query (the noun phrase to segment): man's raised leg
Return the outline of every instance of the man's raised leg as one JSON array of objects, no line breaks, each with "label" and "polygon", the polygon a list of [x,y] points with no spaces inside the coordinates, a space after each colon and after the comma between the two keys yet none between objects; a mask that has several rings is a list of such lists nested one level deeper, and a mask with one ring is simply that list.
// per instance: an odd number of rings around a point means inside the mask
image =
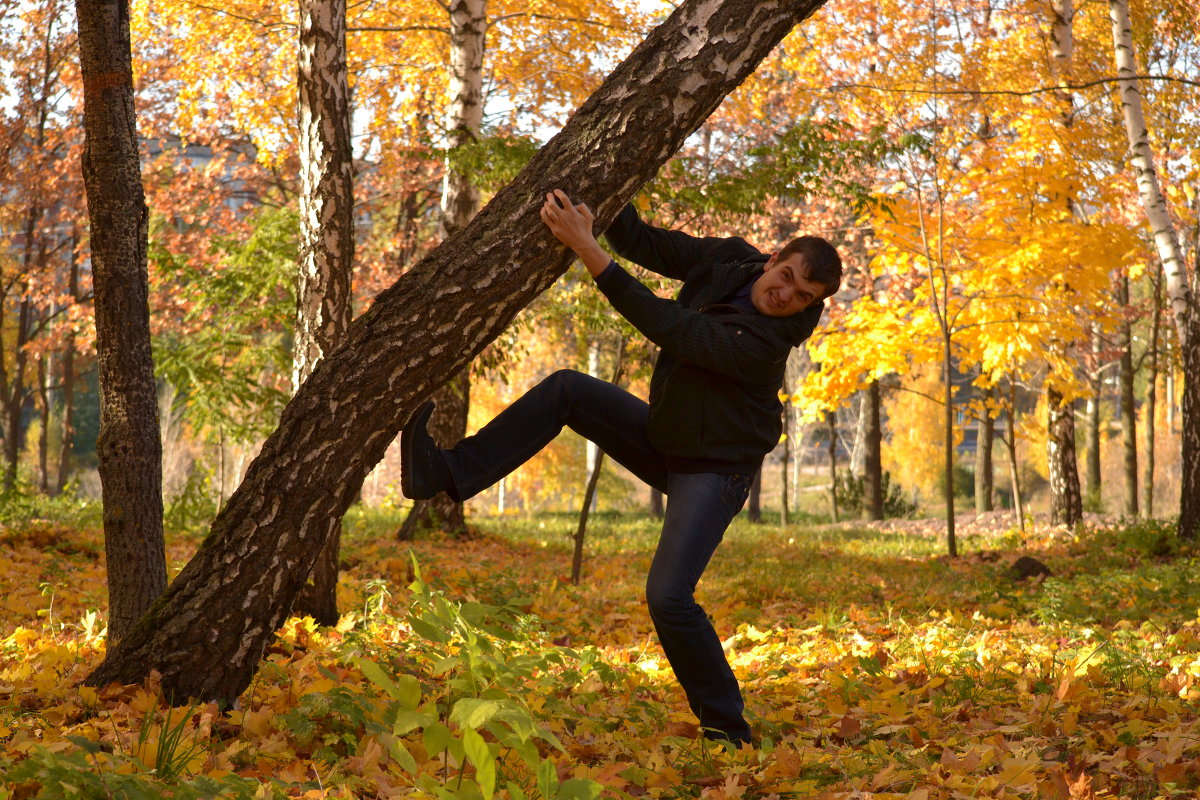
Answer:
[{"label": "man's raised leg", "polygon": [[[661,490],[666,490],[667,473],[663,457],[651,446],[646,433],[649,411],[646,402],[610,383],[573,370],[560,370],[549,376],[516,401],[475,434],[464,439],[452,448],[439,451],[450,474],[450,486],[442,486],[455,500],[464,501],[494,484],[538,453],[566,426],[595,443],[607,454],[650,485]],[[421,458],[406,464],[402,468],[421,471],[420,478],[435,471],[421,466]],[[425,430],[412,430],[406,426],[405,439],[419,441]],[[405,447],[405,459],[412,448]]]}]

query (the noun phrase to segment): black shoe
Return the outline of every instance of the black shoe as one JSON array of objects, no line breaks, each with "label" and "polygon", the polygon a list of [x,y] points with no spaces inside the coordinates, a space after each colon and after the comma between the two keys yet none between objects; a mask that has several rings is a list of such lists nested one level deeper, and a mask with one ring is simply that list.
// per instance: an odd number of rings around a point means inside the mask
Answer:
[{"label": "black shoe", "polygon": [[451,482],[448,468],[440,450],[425,428],[434,410],[433,402],[426,402],[413,415],[403,429],[401,439],[402,458],[401,473],[401,486],[403,494],[410,499],[419,500],[428,499],[449,488]]}]

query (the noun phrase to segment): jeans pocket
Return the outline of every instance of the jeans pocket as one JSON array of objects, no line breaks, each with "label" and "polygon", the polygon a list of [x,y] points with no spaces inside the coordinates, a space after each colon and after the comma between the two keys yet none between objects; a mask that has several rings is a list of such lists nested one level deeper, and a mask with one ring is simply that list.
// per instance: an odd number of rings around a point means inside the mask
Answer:
[{"label": "jeans pocket", "polygon": [[729,505],[732,514],[736,514],[744,505],[748,497],[754,476],[753,474],[733,474],[726,477],[725,485],[723,491],[723,497]]}]

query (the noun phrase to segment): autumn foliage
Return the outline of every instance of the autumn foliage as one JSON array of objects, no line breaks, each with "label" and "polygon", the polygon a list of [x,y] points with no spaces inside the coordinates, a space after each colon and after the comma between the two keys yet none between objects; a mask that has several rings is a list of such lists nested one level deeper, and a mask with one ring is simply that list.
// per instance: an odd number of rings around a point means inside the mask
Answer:
[{"label": "autumn foliage", "polygon": [[[1075,533],[1041,527],[1022,544],[1003,527],[963,541],[970,555],[948,564],[932,531],[892,532],[841,527],[766,529],[736,524],[700,590],[746,694],[758,747],[731,753],[697,740],[694,721],[652,635],[640,588],[651,551],[654,523],[638,517],[604,516],[594,525],[583,586],[568,584],[571,519],[553,516],[492,523],[471,542],[435,538],[408,546],[389,540],[387,519],[362,509],[348,517],[341,603],[347,611],[335,629],[292,618],[272,644],[253,684],[234,708],[171,702],[151,678],[142,686],[79,687],[103,652],[103,558],[94,523],[23,522],[6,527],[0,726],[5,791],[12,797],[209,796],[400,797],[426,793],[449,797],[791,797],[1056,798],[1190,796],[1200,784],[1195,703],[1200,669],[1192,554],[1172,547],[1168,528],[1153,525]],[[1054,576],[1022,583],[1007,573],[1016,546],[1044,561]],[[168,559],[178,566],[195,538],[173,536]]]}]

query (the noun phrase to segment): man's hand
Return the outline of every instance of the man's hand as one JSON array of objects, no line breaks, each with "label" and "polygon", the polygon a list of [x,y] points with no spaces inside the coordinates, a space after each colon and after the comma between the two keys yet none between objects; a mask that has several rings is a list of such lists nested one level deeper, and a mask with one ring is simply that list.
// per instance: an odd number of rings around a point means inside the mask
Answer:
[{"label": "man's hand", "polygon": [[560,189],[556,189],[546,195],[546,201],[540,212],[541,218],[557,239],[573,251],[581,260],[591,275],[598,276],[609,264],[610,258],[598,244],[592,231],[594,217],[585,204],[573,204],[567,194]]}]

